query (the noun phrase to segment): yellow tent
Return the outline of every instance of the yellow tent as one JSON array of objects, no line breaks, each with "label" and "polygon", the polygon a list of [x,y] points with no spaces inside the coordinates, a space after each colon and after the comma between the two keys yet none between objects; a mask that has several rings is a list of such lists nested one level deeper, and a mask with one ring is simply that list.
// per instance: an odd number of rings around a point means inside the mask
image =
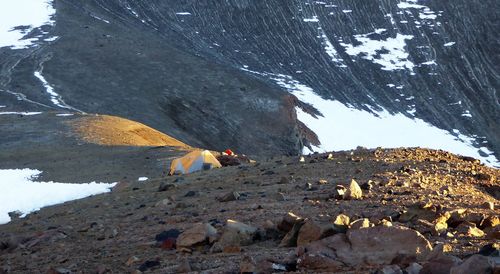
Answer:
[{"label": "yellow tent", "polygon": [[181,158],[174,159],[171,164],[170,169],[170,175],[177,174],[186,174],[202,170],[206,170],[214,168],[218,168],[222,167],[219,161],[216,159],[214,155],[207,150],[204,151],[198,150],[189,153]]}]

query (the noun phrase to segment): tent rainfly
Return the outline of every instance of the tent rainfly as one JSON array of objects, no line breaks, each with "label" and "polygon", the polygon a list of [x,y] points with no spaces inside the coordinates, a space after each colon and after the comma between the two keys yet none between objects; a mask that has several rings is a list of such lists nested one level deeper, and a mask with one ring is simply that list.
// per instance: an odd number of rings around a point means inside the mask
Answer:
[{"label": "tent rainfly", "polygon": [[218,168],[222,167],[220,163],[216,158],[211,152],[207,150],[202,151],[198,149],[197,151],[193,151],[180,158],[174,159],[171,164],[170,169],[170,175],[177,174],[186,174],[202,170],[208,170],[214,168]]}]

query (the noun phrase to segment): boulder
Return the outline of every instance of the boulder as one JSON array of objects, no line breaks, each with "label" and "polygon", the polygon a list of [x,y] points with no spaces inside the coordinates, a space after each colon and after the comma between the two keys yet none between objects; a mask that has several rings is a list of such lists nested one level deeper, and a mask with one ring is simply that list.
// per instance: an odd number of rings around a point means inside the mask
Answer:
[{"label": "boulder", "polygon": [[231,220],[227,220],[225,228],[220,238],[214,245],[211,250],[211,252],[219,252],[223,251],[227,253],[233,253],[241,251],[241,246],[244,246],[252,244],[256,235],[258,231],[255,227],[237,221]]},{"label": "boulder", "polygon": [[214,227],[207,223],[198,223],[191,228],[185,231],[178,236],[176,243],[177,249],[189,248],[194,246],[203,245],[214,240],[217,235],[217,231]]},{"label": "boulder", "polygon": [[[401,226],[378,226],[351,230],[344,234],[337,234],[312,243],[304,247],[299,247],[298,251],[299,255],[299,260],[304,260],[308,262],[316,262],[319,260],[322,264],[332,268],[337,267],[343,264],[353,267],[357,267],[363,265],[388,265],[396,261],[412,262],[422,260],[431,252],[432,248],[429,242],[417,231]],[[300,265],[304,266],[304,262]]]},{"label": "boulder", "polygon": [[345,196],[346,199],[358,199],[356,200],[362,199],[362,195],[363,195],[362,191],[358,183],[353,179],[350,183],[346,191]]},{"label": "boulder", "polygon": [[350,245],[350,249],[341,249],[337,250],[337,255],[346,263],[350,265],[355,265],[365,263],[380,265],[389,264],[396,259],[404,257],[409,257],[418,260],[425,258],[432,248],[428,240],[417,231],[403,226],[375,226],[377,227],[363,228],[356,230],[348,230],[347,235]]},{"label": "boulder", "polygon": [[316,222],[310,219],[305,221],[305,222],[301,227],[298,234],[297,239],[297,246],[303,246],[309,243],[332,235],[336,233],[332,224]]},{"label": "boulder", "polygon": [[494,265],[493,261],[490,258],[477,254],[470,257],[461,264],[457,266],[452,267],[450,270],[450,274],[472,274],[470,273],[479,274],[488,274],[493,273]]}]

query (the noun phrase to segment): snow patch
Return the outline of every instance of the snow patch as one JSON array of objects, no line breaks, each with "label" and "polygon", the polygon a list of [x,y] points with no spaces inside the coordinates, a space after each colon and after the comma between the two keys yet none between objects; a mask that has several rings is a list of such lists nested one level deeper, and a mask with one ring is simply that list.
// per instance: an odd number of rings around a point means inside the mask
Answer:
[{"label": "snow patch", "polygon": [[139,177],[138,180],[139,181],[141,182],[149,180],[148,179],[148,177]]},{"label": "snow patch", "polygon": [[176,15],[185,15],[183,16],[189,15],[193,15],[189,12],[176,12]]},{"label": "snow patch", "polygon": [[304,18],[303,21],[306,22],[319,22],[319,18],[318,20],[317,16],[313,16],[312,18]]},{"label": "snow patch", "polygon": [[[406,44],[406,40],[414,39],[412,35],[397,34],[395,38],[388,38],[385,40],[374,40],[368,37],[374,33],[373,31],[372,33],[356,35],[353,37],[362,45],[355,46],[351,44],[343,43],[339,44],[345,47],[347,55],[356,56],[361,55],[363,59],[369,60],[382,66],[382,70],[390,71],[406,69],[412,71],[415,66],[409,59],[409,53],[405,51]],[[383,28],[378,31],[384,30]]]},{"label": "snow patch", "polygon": [[0,115],[21,115],[28,116],[41,114],[43,112],[0,112]]},{"label": "snow patch", "polygon": [[33,38],[26,39],[25,37],[32,31],[44,25],[54,25],[55,21],[51,17],[55,14],[55,10],[52,5],[52,1],[16,0],[0,0],[0,47],[9,47],[13,49],[24,49],[32,46],[39,40],[40,36]]},{"label": "snow patch", "polygon": [[0,170],[0,187],[2,191],[0,194],[0,224],[4,224],[10,222],[9,212],[18,211],[22,213],[22,217],[43,207],[53,205],[102,193],[108,192],[116,183],[109,184],[103,183],[71,184],[48,182],[38,182],[32,181],[41,174],[41,171],[30,169],[10,169],[8,170]]}]

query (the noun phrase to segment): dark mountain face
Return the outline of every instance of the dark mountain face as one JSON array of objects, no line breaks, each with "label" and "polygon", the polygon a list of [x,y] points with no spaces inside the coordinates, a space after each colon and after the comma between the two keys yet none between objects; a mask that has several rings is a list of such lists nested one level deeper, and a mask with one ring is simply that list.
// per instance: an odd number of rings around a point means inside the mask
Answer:
[{"label": "dark mountain face", "polygon": [[[36,48],[21,50],[0,49],[2,57],[1,89],[23,93],[31,100],[54,107],[41,92],[43,88],[32,72],[43,68],[44,77],[57,91],[68,105],[83,111],[119,115],[145,123],[193,145],[217,149],[232,147],[246,153],[298,153],[305,137],[314,142],[314,135],[297,121],[295,113],[296,99],[287,96],[291,83],[308,87],[323,98],[337,101],[354,109],[361,109],[376,115],[380,111],[403,114],[412,119],[420,119],[453,135],[470,137],[474,146],[487,148],[498,158],[500,147],[498,120],[500,116],[498,89],[500,85],[500,39],[499,2],[494,0],[478,1],[463,0],[449,1],[434,0],[422,1],[412,0],[346,1],[271,0],[261,1],[240,0],[212,1],[179,0],[163,1],[104,0],[82,1],[57,0],[56,26],[49,31],[61,38]],[[19,101],[10,93],[2,92],[0,99],[11,104],[41,108],[25,101]]]}]

